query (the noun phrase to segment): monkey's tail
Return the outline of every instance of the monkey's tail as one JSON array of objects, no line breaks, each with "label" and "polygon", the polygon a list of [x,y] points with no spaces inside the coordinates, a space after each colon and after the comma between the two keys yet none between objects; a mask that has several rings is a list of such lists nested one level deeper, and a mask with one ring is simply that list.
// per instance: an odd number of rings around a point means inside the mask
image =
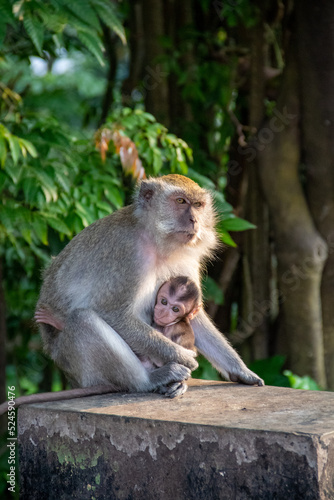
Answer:
[{"label": "monkey's tail", "polygon": [[[23,404],[28,403],[35,403],[48,402],[62,400],[67,400],[82,397],[111,393],[120,392],[115,386],[111,385],[100,385],[84,388],[79,388],[60,391],[54,392],[50,392],[40,393],[23,396],[16,398],[11,405],[12,409],[15,409]],[[9,402],[7,401],[0,404],[0,415],[2,415],[8,411]]]}]

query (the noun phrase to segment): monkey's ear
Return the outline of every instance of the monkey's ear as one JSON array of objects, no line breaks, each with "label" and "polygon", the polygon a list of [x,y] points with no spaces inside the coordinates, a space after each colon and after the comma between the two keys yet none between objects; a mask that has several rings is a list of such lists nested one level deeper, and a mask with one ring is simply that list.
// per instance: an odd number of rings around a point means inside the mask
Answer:
[{"label": "monkey's ear", "polygon": [[191,320],[197,315],[201,308],[201,305],[196,305],[188,315],[188,319]]},{"label": "monkey's ear", "polygon": [[151,205],[151,201],[154,193],[154,188],[153,183],[146,181],[142,181],[140,187],[138,198],[141,203]]}]

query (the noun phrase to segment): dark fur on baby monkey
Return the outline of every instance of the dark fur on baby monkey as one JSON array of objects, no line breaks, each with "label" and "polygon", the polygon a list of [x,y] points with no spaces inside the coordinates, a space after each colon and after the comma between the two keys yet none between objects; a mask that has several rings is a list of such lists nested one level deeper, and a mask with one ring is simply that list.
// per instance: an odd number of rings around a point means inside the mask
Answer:
[{"label": "dark fur on baby monkey", "polygon": [[191,349],[197,352],[195,346],[195,336],[192,328],[190,322],[194,318],[201,308],[201,294],[199,289],[195,283],[186,276],[180,276],[171,279],[162,285],[158,292],[155,305],[152,326],[165,335],[166,337],[187,349]]},{"label": "dark fur on baby monkey", "polygon": [[[190,323],[199,311],[201,307],[201,294],[199,289],[194,282],[185,276],[180,276],[171,279],[162,285],[158,292],[154,309],[152,326],[157,330],[161,332],[165,337],[187,349],[193,350],[197,354],[195,343],[195,335]],[[147,370],[152,370],[161,366],[159,361],[146,357],[139,358]],[[168,394],[171,397],[184,393],[187,389],[187,385],[182,381],[179,385],[175,387],[175,391]],[[163,392],[160,388],[159,392]]]},{"label": "dark fur on baby monkey", "polygon": [[[39,323],[45,351],[64,372],[75,387],[88,387],[100,385],[111,385],[118,391],[141,392],[158,391],[177,395],[179,383],[186,380],[197,366],[194,351],[185,348],[167,338],[150,325],[156,295],[162,284],[174,277],[185,275],[200,287],[201,270],[206,259],[212,257],[217,241],[215,226],[216,217],[210,193],[186,177],[174,174],[141,181],[135,193],[133,203],[90,225],[73,238],[46,270],[36,311],[48,310],[64,325],[60,331],[51,325]],[[191,322],[197,348],[228,380],[253,385],[264,385],[262,379],[248,369],[239,356],[201,308]],[[147,356],[160,362],[162,366],[151,371],[145,369],[137,356]]]},{"label": "dark fur on baby monkey", "polygon": [[[195,346],[195,336],[192,328],[190,322],[198,312],[201,306],[201,294],[196,284],[188,278],[184,276],[180,276],[171,279],[160,287],[157,294],[153,315],[152,325],[156,330],[161,332],[165,337],[187,349],[197,352]],[[141,361],[144,363],[146,368],[151,369],[160,365],[162,364],[147,357],[141,357]]]}]

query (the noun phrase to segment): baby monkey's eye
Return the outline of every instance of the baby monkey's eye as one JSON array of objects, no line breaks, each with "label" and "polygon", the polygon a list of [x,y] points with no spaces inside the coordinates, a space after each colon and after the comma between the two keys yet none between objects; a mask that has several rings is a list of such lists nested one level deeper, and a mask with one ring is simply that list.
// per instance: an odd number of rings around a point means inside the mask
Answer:
[{"label": "baby monkey's eye", "polygon": [[163,305],[167,305],[167,301],[164,297],[163,299],[162,297],[161,302]]},{"label": "baby monkey's eye", "polygon": [[173,312],[177,313],[178,311],[179,313],[179,308],[175,306],[172,308]]},{"label": "baby monkey's eye", "polygon": [[186,203],[185,199],[181,198],[177,198],[176,201],[178,204],[182,204]]},{"label": "baby monkey's eye", "polygon": [[200,202],[197,202],[193,203],[193,206],[196,208],[198,208],[202,206],[202,203]]}]

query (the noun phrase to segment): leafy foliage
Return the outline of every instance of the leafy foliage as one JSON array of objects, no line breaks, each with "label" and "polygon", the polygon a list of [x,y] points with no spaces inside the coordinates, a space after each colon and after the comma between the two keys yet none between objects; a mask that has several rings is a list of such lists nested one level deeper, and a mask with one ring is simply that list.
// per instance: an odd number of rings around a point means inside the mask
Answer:
[{"label": "leafy foliage", "polygon": [[289,381],[290,385],[290,387],[297,389],[310,390],[321,390],[321,389],[314,379],[313,380],[310,376],[306,376],[300,377],[298,375],[294,374],[289,370],[284,370],[283,375],[287,377]]},{"label": "leafy foliage", "polygon": [[267,359],[254,361],[249,367],[265,380],[266,385],[289,387],[296,389],[313,390],[320,390],[320,388],[316,382],[309,376],[300,377],[289,370],[283,370],[283,367],[286,361],[286,357],[278,355]]},{"label": "leafy foliage", "polygon": [[[41,2],[37,0],[26,1],[25,0],[7,2],[12,6],[12,10],[8,5],[0,7],[3,14],[0,26],[0,32],[4,39],[6,22],[15,27],[15,19],[19,20],[23,24],[26,36],[30,39],[39,55],[43,58],[45,49],[53,54],[57,48],[69,46],[73,39],[80,40],[85,47],[95,56],[101,65],[103,65],[103,45],[101,41],[102,27],[101,21],[120,37],[123,43],[126,43],[124,29],[118,16],[118,12],[114,3],[107,0],[70,0],[49,0]],[[21,32],[18,37],[16,31],[12,35],[14,41],[18,43],[17,48],[21,48]]]},{"label": "leafy foliage", "polygon": [[176,173],[187,174],[188,170],[188,162],[192,160],[192,152],[188,145],[183,140],[168,132],[167,128],[161,124],[156,122],[155,118],[150,114],[145,112],[140,109],[131,110],[130,108],[117,108],[108,119],[106,126],[112,131],[118,130],[124,132],[135,144],[147,175],[157,175],[163,173]]},{"label": "leafy foliage", "polygon": [[195,378],[203,379],[208,380],[222,380],[222,378],[218,371],[211,365],[211,363],[202,356],[198,356],[199,367],[192,373],[192,377]]},{"label": "leafy foliage", "polygon": [[289,380],[282,373],[283,366],[286,360],[285,356],[281,356],[277,355],[267,359],[254,361],[250,366],[250,369],[256,372],[260,377],[264,379],[266,385],[289,387]]}]

